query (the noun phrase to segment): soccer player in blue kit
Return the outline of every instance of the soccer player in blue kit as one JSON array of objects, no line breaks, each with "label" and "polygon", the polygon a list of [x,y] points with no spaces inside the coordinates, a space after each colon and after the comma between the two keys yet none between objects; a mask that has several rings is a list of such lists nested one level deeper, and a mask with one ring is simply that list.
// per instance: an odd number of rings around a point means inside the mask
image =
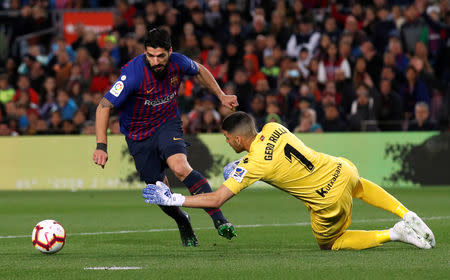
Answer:
[{"label": "soccer player in blue kit", "polygon": [[[205,177],[190,166],[186,156],[186,145],[183,139],[182,125],[177,104],[177,94],[184,75],[194,75],[200,83],[217,96],[223,105],[231,109],[238,105],[236,96],[224,94],[210,72],[202,65],[181,54],[172,51],[170,36],[168,32],[160,27],[150,30],[145,41],[145,53],[134,58],[122,67],[120,76],[98,105],[96,113],[96,126],[97,146],[93,154],[94,163],[104,168],[108,158],[107,151],[107,129],[110,112],[112,108],[120,109],[120,130],[125,136],[130,153],[133,157],[141,179],[147,184],[153,184],[160,180],[168,184],[164,171],[166,167],[170,168],[178,179],[183,182],[192,194],[208,193],[212,191],[210,186]],[[198,241],[190,223],[189,216],[178,207],[168,206],[160,206],[163,211],[175,220],[178,226],[183,246],[197,246]],[[210,208],[203,209],[210,215],[219,234],[224,237],[230,239],[237,235],[233,225],[227,221],[220,209]]]}]

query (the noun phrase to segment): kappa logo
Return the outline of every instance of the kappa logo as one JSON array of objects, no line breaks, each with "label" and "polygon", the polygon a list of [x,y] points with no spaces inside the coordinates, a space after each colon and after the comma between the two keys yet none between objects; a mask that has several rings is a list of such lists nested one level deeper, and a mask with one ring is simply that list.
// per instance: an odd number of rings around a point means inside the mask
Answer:
[{"label": "kappa logo", "polygon": [[241,183],[247,172],[247,170],[245,168],[237,166],[236,168],[231,176],[234,179],[239,183]]}]

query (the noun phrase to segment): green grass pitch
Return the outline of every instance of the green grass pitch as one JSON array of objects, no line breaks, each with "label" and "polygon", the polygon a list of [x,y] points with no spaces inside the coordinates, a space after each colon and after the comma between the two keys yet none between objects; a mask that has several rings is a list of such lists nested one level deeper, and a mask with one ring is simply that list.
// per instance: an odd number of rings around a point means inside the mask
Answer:
[{"label": "green grass pitch", "polygon": [[[228,202],[222,209],[231,222],[238,226],[238,237],[230,242],[218,236],[209,217],[200,209],[185,209],[189,213],[201,245],[196,248],[182,248],[176,225],[155,206],[145,205],[139,191],[91,191],[69,192],[56,191],[22,192],[0,192],[0,279],[448,279],[450,272],[450,186],[440,188],[394,189],[388,190],[407,206],[423,217],[435,234],[438,246],[432,250],[420,250],[408,245],[399,243],[389,243],[377,248],[361,251],[319,251],[312,234],[307,211],[301,202],[278,190],[246,190]],[[34,224],[45,219],[54,219],[62,223],[67,232],[66,246],[56,255],[43,255],[33,248],[30,237]],[[398,219],[393,215],[355,200],[351,229],[383,229],[391,227]],[[141,267],[141,270],[85,270],[86,267]],[[91,235],[83,235],[79,233],[94,233]]]}]

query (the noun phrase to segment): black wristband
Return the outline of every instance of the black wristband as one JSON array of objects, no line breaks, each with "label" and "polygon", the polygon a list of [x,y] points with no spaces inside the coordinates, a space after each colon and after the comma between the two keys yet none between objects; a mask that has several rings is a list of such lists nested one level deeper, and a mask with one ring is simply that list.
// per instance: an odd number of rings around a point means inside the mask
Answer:
[{"label": "black wristband", "polygon": [[97,147],[96,148],[97,150],[101,150],[105,152],[106,154],[107,152],[107,144],[105,143],[97,143]]}]

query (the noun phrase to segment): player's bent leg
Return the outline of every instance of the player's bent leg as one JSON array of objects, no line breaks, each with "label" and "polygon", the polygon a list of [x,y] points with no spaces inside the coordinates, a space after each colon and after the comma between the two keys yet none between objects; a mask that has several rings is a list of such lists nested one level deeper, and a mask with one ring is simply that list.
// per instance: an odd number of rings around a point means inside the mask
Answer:
[{"label": "player's bent leg", "polygon": [[360,181],[353,191],[353,197],[358,198],[371,205],[377,207],[393,213],[401,218],[409,211],[406,207],[395,198],[378,185],[364,178],[360,178]]},{"label": "player's bent leg", "polygon": [[390,241],[399,241],[405,243],[410,244],[422,249],[432,249],[431,245],[424,238],[420,236],[410,227],[403,221],[400,221],[392,228],[388,230],[374,231],[350,230],[345,231],[340,237],[335,240],[331,247],[332,250],[361,250],[376,247]]},{"label": "player's bent leg", "polygon": [[389,241],[389,236],[385,237],[385,232],[381,231],[373,231],[351,230],[347,230],[337,239],[336,239],[331,247],[332,250],[359,250],[366,249],[379,246],[383,243]]},{"label": "player's bent leg", "polygon": [[[172,155],[167,158],[167,163],[169,167],[174,173],[186,186],[189,190],[192,195],[213,192],[206,178],[201,174],[195,170],[192,169],[188,162],[185,154],[181,153],[177,153]],[[205,212],[207,212],[213,220],[215,228],[218,230],[218,234],[228,239],[232,239],[233,237],[237,236],[236,231],[233,225],[227,221],[222,212],[220,208],[204,208]]]}]

